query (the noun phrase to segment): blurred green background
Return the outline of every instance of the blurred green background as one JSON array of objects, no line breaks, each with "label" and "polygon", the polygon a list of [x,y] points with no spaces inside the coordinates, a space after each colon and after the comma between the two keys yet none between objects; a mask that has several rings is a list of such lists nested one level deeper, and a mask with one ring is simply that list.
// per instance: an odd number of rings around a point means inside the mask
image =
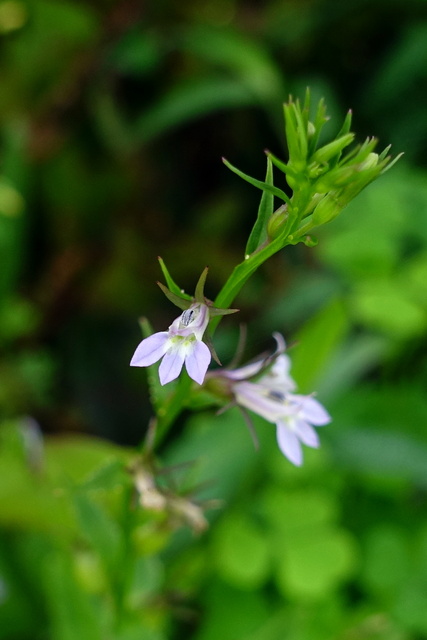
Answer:
[{"label": "blurred green background", "polygon": [[[0,526],[0,640],[289,640],[424,640],[427,636],[427,5],[426,0],[293,0],[188,2],[120,0],[0,0]],[[141,335],[137,318],[146,314],[157,331],[166,328],[176,313],[154,284],[160,275],[156,256],[163,256],[175,279],[190,292],[206,263],[210,266],[207,295],[214,297],[241,256],[258,207],[259,193],[227,170],[220,161],[223,155],[247,174],[264,178],[266,149],[286,158],[281,106],[289,94],[302,97],[308,85],[315,101],[324,95],[331,116],[330,135],[337,131],[348,108],[354,111],[353,128],[361,141],[370,134],[380,137],[380,149],[390,143],[405,158],[319,233],[319,247],[287,247],[248,282],[238,299],[239,320],[248,323],[247,358],[268,347],[271,331],[281,331],[293,347],[293,374],[305,394],[315,389],[334,419],[321,433],[322,449],[306,451],[304,467],[295,470],[277,451],[272,426],[257,420],[262,449],[255,452],[240,415],[231,410],[219,419],[208,410],[181,418],[160,453],[165,464],[177,465],[166,491],[223,501],[209,511],[210,529],[198,538],[167,512],[153,513],[133,505],[131,476],[125,469],[145,434],[151,412],[144,371],[127,366]],[[231,360],[237,339],[236,318],[225,319],[215,340],[223,362]]]}]

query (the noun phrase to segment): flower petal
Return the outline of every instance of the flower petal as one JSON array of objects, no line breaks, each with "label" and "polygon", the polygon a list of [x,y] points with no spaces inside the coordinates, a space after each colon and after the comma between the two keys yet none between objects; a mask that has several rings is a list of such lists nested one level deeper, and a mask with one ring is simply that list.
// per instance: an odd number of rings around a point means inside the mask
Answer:
[{"label": "flower petal", "polygon": [[277,424],[277,439],[279,447],[284,455],[294,464],[299,467],[302,463],[302,451],[300,443],[296,434],[292,431],[289,428],[285,423],[278,421]]},{"label": "flower petal", "polygon": [[320,444],[319,438],[317,433],[312,426],[303,420],[297,419],[294,423],[294,428],[296,433],[298,437],[304,444],[313,448],[319,448]]},{"label": "flower petal", "polygon": [[178,348],[172,348],[164,356],[159,368],[159,373],[160,383],[164,385],[177,378],[181,372],[184,361],[184,354],[182,350]]},{"label": "flower petal", "polygon": [[225,369],[221,370],[221,375],[229,379],[238,381],[246,379],[252,377],[258,373],[263,367],[265,363],[265,358],[251,363],[239,368],[230,370]]},{"label": "flower petal", "polygon": [[168,332],[158,332],[144,339],[138,346],[131,360],[130,365],[133,366],[141,366],[139,367],[149,366],[158,361],[164,354],[167,348],[166,344],[168,339]]},{"label": "flower petal", "polygon": [[302,417],[310,423],[317,426],[323,426],[331,422],[331,417],[321,404],[317,400],[310,396],[300,396],[300,398],[304,398],[302,404]]},{"label": "flower petal", "polygon": [[283,401],[273,398],[267,397],[265,388],[262,384],[247,382],[239,382],[234,385],[234,392],[237,403],[242,406],[256,413],[264,418],[268,421],[274,423],[284,414],[284,406]]},{"label": "flower petal", "polygon": [[190,377],[200,385],[203,383],[207,369],[211,360],[211,354],[206,344],[200,341],[195,341],[193,348],[185,357],[185,366]]}]

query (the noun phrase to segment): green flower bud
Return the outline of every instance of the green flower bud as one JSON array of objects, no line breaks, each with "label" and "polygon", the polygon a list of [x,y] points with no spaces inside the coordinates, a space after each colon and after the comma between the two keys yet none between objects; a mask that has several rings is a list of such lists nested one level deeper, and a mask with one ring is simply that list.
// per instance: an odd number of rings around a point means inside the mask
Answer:
[{"label": "green flower bud", "polygon": [[279,236],[285,225],[288,219],[289,215],[288,209],[286,204],[280,207],[273,213],[269,219],[267,226],[267,230],[268,236],[270,240],[274,239]]},{"label": "green flower bud", "polygon": [[354,138],[354,133],[349,133],[338,138],[318,149],[313,155],[311,159],[312,162],[325,163],[341,153],[343,149],[353,142]]},{"label": "green flower bud", "polygon": [[373,152],[369,153],[365,161],[362,162],[359,166],[359,171],[363,171],[368,170],[374,168],[378,165],[379,157],[380,156],[376,153]]},{"label": "green flower bud", "polygon": [[338,199],[341,194],[338,192],[330,192],[324,197],[314,209],[312,218],[313,226],[316,226],[328,223],[336,217],[342,210],[345,205]]}]

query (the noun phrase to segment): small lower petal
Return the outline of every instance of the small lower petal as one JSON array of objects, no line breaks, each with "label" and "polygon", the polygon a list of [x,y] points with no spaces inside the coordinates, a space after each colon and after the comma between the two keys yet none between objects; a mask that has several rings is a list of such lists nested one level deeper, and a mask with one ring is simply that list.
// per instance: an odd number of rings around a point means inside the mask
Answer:
[{"label": "small lower petal", "polygon": [[306,445],[313,448],[319,448],[320,444],[319,438],[317,433],[312,426],[303,420],[296,419],[294,424],[295,432],[300,440]]},{"label": "small lower petal", "polygon": [[200,341],[195,341],[193,348],[187,355],[185,359],[185,366],[190,377],[196,382],[201,385],[205,379],[206,372],[211,360],[211,354],[206,344]]},{"label": "small lower petal", "polygon": [[149,366],[158,361],[164,354],[167,348],[166,344],[168,339],[168,332],[158,332],[144,339],[138,346],[131,360],[130,365],[133,366],[138,366],[142,367]]},{"label": "small lower petal", "polygon": [[306,396],[303,401],[302,408],[302,417],[310,423],[316,426],[323,426],[331,422],[331,417],[327,411],[324,408],[321,403],[314,398],[310,396]]},{"label": "small lower petal", "polygon": [[184,361],[184,356],[179,349],[172,349],[165,354],[159,368],[159,373],[160,383],[164,385],[170,382],[178,377],[181,372]]},{"label": "small lower petal", "polygon": [[300,443],[296,434],[288,428],[286,424],[278,421],[277,426],[277,439],[279,447],[284,455],[294,464],[299,467],[302,463],[302,451]]}]

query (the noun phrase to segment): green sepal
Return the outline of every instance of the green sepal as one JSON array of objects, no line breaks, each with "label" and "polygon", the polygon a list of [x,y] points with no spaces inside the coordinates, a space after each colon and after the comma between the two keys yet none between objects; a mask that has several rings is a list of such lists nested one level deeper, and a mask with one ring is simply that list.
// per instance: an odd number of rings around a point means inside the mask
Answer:
[{"label": "green sepal", "polygon": [[203,337],[203,340],[208,347],[211,354],[216,363],[220,366],[222,366],[222,364],[220,361],[213,344],[212,339],[210,335],[206,330]]},{"label": "green sepal", "polygon": [[240,177],[254,186],[264,191],[266,191],[278,197],[284,201],[288,204],[290,204],[290,200],[288,196],[280,189],[274,186],[258,180],[249,176],[238,169],[232,165],[223,157],[223,162],[229,169],[235,173]]},{"label": "green sepal", "polygon": [[169,290],[167,287],[160,282],[156,282],[161,289],[164,294],[174,305],[183,310],[188,309],[191,304],[191,298],[184,298],[180,295],[178,295]]},{"label": "green sepal", "polygon": [[339,132],[335,138],[339,138],[349,133],[350,131],[352,119],[352,112],[350,109],[347,113],[340,131]]},{"label": "green sepal", "polygon": [[229,309],[231,308],[223,309],[209,306],[209,313],[210,317],[220,316],[229,315],[237,312],[241,310],[237,309]]},{"label": "green sepal", "polygon": [[204,287],[205,285],[208,272],[208,267],[205,267],[205,268],[202,272],[196,285],[194,299],[195,297],[196,302],[202,303],[205,304]]},{"label": "green sepal", "polygon": [[313,122],[313,126],[314,132],[308,136],[309,140],[309,157],[316,149],[323,126],[328,122],[329,118],[326,114],[326,106],[323,98],[321,98],[318,105],[315,117]]},{"label": "green sepal", "polygon": [[[169,291],[180,297],[190,301],[192,300],[191,296],[185,293],[175,282],[171,276],[162,258],[159,255],[158,259],[161,269],[166,281]],[[189,307],[184,307],[187,308]]]},{"label": "green sepal", "polygon": [[313,155],[311,159],[312,162],[321,163],[325,163],[331,161],[335,157],[340,155],[344,148],[351,144],[353,142],[355,135],[352,133],[348,133],[344,135],[337,138],[331,142],[319,148]]},{"label": "green sepal", "polygon": [[[267,223],[273,213],[274,207],[274,195],[264,189],[261,199],[257,214],[257,218],[250,234],[244,254],[249,255],[255,251],[267,238]],[[266,184],[273,186],[273,167],[271,159],[267,156]]]},{"label": "green sepal", "polygon": [[[383,167],[381,171],[381,175],[382,174],[389,170],[404,154],[404,152],[401,152],[390,162],[389,163],[390,157],[386,157],[382,154],[380,154],[379,159],[381,161],[385,163],[381,165]],[[386,151],[388,151],[391,145],[384,151],[388,150]]]}]

